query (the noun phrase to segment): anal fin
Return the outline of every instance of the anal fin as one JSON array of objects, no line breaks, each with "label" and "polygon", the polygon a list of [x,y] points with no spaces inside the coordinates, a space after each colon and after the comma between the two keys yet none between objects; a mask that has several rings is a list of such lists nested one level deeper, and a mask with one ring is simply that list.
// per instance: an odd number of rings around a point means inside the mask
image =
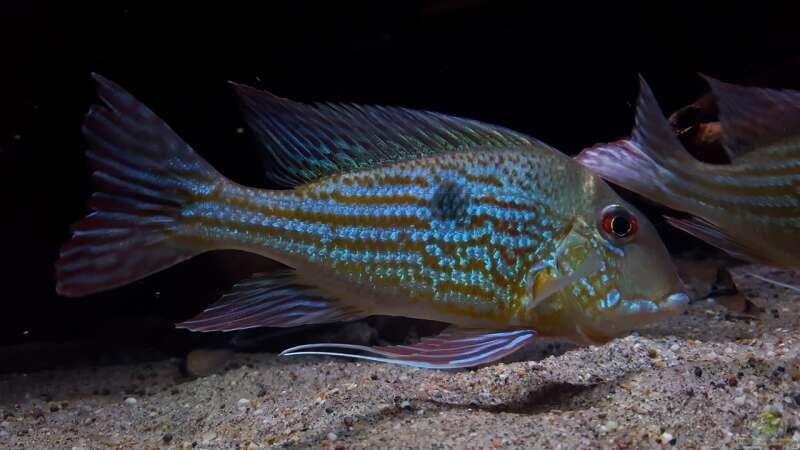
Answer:
[{"label": "anal fin", "polygon": [[314,287],[300,280],[292,269],[266,273],[259,273],[235,285],[231,292],[224,295],[214,304],[193,319],[177,324],[177,328],[184,328],[194,331],[229,331],[260,327],[292,327],[302,325],[356,320],[368,316],[365,312],[326,297]]},{"label": "anal fin", "polygon": [[485,330],[462,329],[452,325],[438,335],[424,338],[415,344],[372,347],[347,344],[318,344],[302,345],[288,349],[281,353],[282,356],[310,355],[348,357],[358,359],[430,369],[452,369],[472,367],[493,362],[511,354],[525,346],[536,333],[530,330],[520,330],[493,332]]}]

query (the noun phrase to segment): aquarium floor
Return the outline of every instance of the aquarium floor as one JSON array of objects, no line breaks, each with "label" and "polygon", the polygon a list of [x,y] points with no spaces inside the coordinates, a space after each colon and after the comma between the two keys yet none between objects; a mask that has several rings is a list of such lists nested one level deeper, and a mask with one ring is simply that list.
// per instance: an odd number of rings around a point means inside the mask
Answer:
[{"label": "aquarium floor", "polygon": [[762,311],[735,312],[707,299],[692,304],[687,314],[602,346],[572,349],[537,361],[511,361],[471,371],[431,371],[380,364],[316,358],[279,358],[270,354],[237,354],[216,374],[200,378],[183,377],[177,359],[143,364],[4,375],[0,376],[0,448],[58,449],[131,448],[164,448],[247,449],[281,447],[345,449],[366,448],[639,448],[643,447],[710,448],[754,445],[763,440],[800,447],[800,295],[744,275],[748,271],[799,284],[793,275],[755,266],[743,266],[732,271],[738,286]]}]

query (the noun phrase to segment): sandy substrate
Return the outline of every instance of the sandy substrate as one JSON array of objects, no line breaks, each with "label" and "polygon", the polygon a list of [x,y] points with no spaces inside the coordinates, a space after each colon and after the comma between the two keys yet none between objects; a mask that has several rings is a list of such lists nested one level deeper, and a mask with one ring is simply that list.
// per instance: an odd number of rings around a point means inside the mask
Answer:
[{"label": "sandy substrate", "polygon": [[431,371],[381,364],[317,358],[280,358],[267,354],[237,354],[217,374],[193,379],[182,377],[177,359],[148,364],[0,376],[0,447],[33,449],[160,448],[250,449],[280,447],[346,449],[363,448],[650,448],[654,447],[697,448],[741,447],[771,444],[796,449],[800,444],[800,294],[770,285],[744,274],[749,271],[800,285],[800,279],[789,274],[751,266],[733,270],[737,285],[759,308],[736,312],[707,299],[693,304],[687,314],[602,346],[574,349],[542,359],[503,363],[470,371]]}]

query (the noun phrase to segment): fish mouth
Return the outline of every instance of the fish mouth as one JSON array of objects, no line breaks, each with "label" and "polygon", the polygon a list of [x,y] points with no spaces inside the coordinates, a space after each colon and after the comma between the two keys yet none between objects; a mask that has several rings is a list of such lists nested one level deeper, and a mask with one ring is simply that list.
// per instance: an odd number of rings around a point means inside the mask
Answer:
[{"label": "fish mouth", "polygon": [[625,313],[630,313],[641,316],[662,313],[666,313],[670,315],[677,315],[682,313],[685,309],[689,302],[689,297],[684,293],[673,293],[664,298],[664,300],[658,303],[645,299],[639,299],[630,301],[626,306]]}]

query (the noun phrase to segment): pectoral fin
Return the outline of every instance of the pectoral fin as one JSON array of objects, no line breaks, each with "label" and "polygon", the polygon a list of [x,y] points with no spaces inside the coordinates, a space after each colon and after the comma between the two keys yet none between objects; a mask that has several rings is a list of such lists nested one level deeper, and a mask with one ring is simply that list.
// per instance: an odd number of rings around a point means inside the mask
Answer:
[{"label": "pectoral fin", "polygon": [[432,369],[452,369],[472,367],[496,361],[518,350],[528,343],[536,333],[530,330],[520,330],[500,332],[489,332],[485,330],[475,330],[463,329],[451,326],[438,335],[421,339],[417,344],[373,347],[345,344],[318,344],[302,345],[288,349],[281,353],[282,356],[310,355],[348,357],[358,359]]},{"label": "pectoral fin", "polygon": [[713,224],[699,218],[680,219],[672,217],[665,216],[666,221],[671,225],[692,235],[714,246],[723,250],[732,256],[742,260],[754,262],[756,260],[751,256],[754,252]]}]

